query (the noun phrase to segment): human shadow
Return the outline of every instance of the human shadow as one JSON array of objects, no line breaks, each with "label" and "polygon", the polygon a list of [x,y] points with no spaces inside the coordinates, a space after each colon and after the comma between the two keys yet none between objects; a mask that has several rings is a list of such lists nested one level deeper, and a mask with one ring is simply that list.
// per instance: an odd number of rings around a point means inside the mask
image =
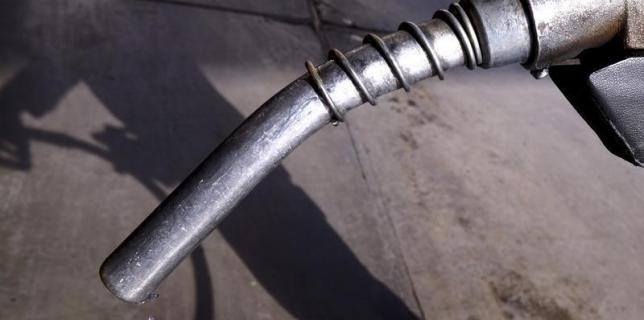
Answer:
[{"label": "human shadow", "polygon": [[[183,30],[195,31],[182,25],[169,25],[178,33],[166,34],[153,29],[160,24],[178,24],[171,7],[156,8],[148,3],[154,15],[132,15],[131,2],[97,1],[98,5],[72,9],[60,7],[77,3],[70,0],[37,5],[42,22],[38,28],[63,28],[54,32],[31,32],[19,37],[22,26],[12,13],[33,14],[25,6],[26,1],[10,1],[0,6],[0,19],[8,15],[0,34],[0,48],[17,48],[30,56],[30,60],[0,91],[0,166],[26,171],[33,167],[29,145],[36,141],[80,150],[109,161],[116,172],[132,176],[159,199],[165,198],[164,187],[177,185],[244,117],[210,84],[186,48],[174,43]],[[407,319],[417,317],[397,295],[370,274],[325,219],[324,214],[302,189],[292,183],[286,170],[278,166],[219,227],[219,232],[264,288],[296,319]],[[20,119],[24,113],[40,118],[55,109],[66,92],[82,81],[123,126],[106,125],[93,133],[94,143],[89,143],[66,134],[28,127]],[[205,250],[200,246],[191,256],[197,291],[195,319],[213,319],[215,315],[213,288]],[[204,39],[215,39],[221,30],[202,30]],[[125,22],[128,28],[108,27],[103,24]],[[16,21],[15,30],[7,25],[6,21]]]}]

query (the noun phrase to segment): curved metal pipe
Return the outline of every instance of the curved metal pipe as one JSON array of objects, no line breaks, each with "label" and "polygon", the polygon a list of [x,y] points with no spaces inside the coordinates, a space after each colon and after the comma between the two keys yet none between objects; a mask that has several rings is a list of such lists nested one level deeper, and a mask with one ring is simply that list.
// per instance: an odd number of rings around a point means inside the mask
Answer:
[{"label": "curved metal pipe", "polygon": [[151,298],[154,291],[164,278],[214,229],[239,201],[243,198],[289,153],[317,130],[329,123],[330,116],[314,90],[305,79],[299,79],[287,87],[254,113],[237,129],[206,159],[195,170],[106,260],[100,270],[101,279],[108,289],[118,297],[128,302],[141,303]]},{"label": "curved metal pipe", "polygon": [[[423,34],[413,34],[407,31],[401,31],[379,39],[387,50],[367,44],[347,53],[345,65],[330,61],[316,68],[319,84],[309,75],[305,75],[292,83],[262,106],[237,129],[106,259],[100,270],[102,281],[113,294],[127,302],[142,303],[149,299],[159,284],[222,220],[280,161],[307,138],[331,121],[341,120],[341,115],[362,104],[370,97],[377,97],[401,87],[403,82],[414,83],[434,75],[437,66],[444,70],[463,65],[466,60],[460,39],[443,20],[435,19],[419,27]],[[414,36],[422,36],[433,49],[430,57]],[[355,85],[355,79],[362,79],[362,88]],[[329,101],[333,102],[335,110],[330,109]],[[341,67],[351,68],[351,74]]]},{"label": "curved metal pipe", "polygon": [[[487,42],[498,43],[492,37],[498,37],[489,26],[496,24],[489,20],[494,16],[484,8],[493,8],[488,0],[465,0],[465,9],[457,4],[439,12],[434,19],[419,26],[408,22],[401,25],[400,31],[381,38],[369,34],[366,44],[345,54],[333,51],[330,60],[319,67],[307,62],[308,74],[296,80],[262,106],[237,129],[106,259],[100,270],[101,279],[112,293],[128,302],[143,303],[152,297],[154,291],[163,280],[222,220],[279,162],[307,138],[328,123],[342,121],[344,114],[366,102],[374,104],[377,97],[402,87],[408,89],[410,85],[435,75],[442,79],[445,71],[458,66],[496,66],[509,63],[527,63],[531,39],[526,27],[514,30],[517,39],[526,43],[490,48]],[[523,18],[510,17],[510,21],[528,21],[519,0],[499,0],[498,3],[515,2],[512,11],[505,5],[500,10]]]}]

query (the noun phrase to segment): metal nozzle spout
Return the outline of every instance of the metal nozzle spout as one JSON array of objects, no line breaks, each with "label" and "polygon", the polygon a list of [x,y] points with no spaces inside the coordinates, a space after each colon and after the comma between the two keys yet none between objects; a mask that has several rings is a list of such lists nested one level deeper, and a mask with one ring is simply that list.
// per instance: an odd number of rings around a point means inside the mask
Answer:
[{"label": "metal nozzle spout", "polygon": [[[400,31],[384,37],[369,35],[364,45],[344,55],[334,50],[330,61],[318,67],[307,62],[309,73],[290,84],[261,107],[242,124],[146,219],[132,233],[106,260],[100,268],[101,279],[110,291],[124,301],[142,303],[148,300],[166,276],[209,235],[228,213],[285,157],[308,137],[330,122],[340,121],[346,112],[369,101],[375,104],[375,98],[389,92],[438,74],[442,77],[445,70],[467,64],[472,67],[480,62],[480,53],[472,48],[479,48],[470,24],[460,7],[453,7],[451,11],[443,11],[437,18],[419,26],[411,23],[402,24]],[[468,23],[469,28],[464,28],[462,23]]]},{"label": "metal nozzle spout", "polygon": [[166,276],[218,225],[231,209],[288,154],[309,136],[329,122],[330,116],[312,88],[305,79],[300,79],[291,84],[252,115],[228,138],[140,225],[132,233],[105,261],[100,269],[101,279],[108,289],[119,298],[128,302],[141,303],[146,301]]}]

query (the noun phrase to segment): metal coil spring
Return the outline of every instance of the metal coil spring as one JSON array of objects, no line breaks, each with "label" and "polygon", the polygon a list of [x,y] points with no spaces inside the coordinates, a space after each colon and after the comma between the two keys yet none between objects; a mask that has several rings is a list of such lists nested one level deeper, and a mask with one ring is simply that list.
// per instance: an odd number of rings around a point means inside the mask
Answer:
[{"label": "metal coil spring", "polygon": [[[438,10],[432,18],[439,19],[448,24],[458,38],[463,50],[466,59],[465,64],[468,68],[473,70],[478,65],[482,63],[482,54],[480,44],[473,25],[462,6],[458,3],[453,3],[448,10]],[[397,30],[409,33],[420,46],[426,54],[430,64],[441,81],[445,79],[445,71],[431,43],[421,28],[413,22],[403,22]],[[367,88],[364,82],[355,70],[348,58],[340,50],[332,49],[329,54],[329,60],[333,61],[345,72],[364,100],[375,106],[377,103],[376,98]],[[382,38],[370,32],[364,39],[363,43],[373,46],[384,59],[402,88],[406,91],[410,91],[410,84],[392,53]],[[310,61],[306,61],[305,65],[313,83],[314,88],[328,108],[332,116],[332,122],[334,126],[344,121],[344,117],[332,99],[324,84],[317,67]]]}]

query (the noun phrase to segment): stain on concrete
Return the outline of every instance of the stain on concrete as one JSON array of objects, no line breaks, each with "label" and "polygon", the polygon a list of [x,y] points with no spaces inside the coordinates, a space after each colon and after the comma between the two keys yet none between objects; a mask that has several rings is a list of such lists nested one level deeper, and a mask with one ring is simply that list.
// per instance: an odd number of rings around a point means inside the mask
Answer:
[{"label": "stain on concrete", "polygon": [[533,282],[518,272],[509,270],[503,273],[489,283],[494,296],[502,309],[503,314],[506,319],[533,319],[556,320],[571,320],[575,319],[569,310],[559,305],[555,299],[540,292]]},{"label": "stain on concrete", "polygon": [[440,118],[436,112],[437,105],[430,99],[423,96],[419,96],[423,103],[418,102],[414,99],[408,99],[404,102],[397,97],[392,97],[387,101],[392,102],[391,106],[394,111],[399,114],[406,114],[411,128],[419,128],[429,124],[433,124],[444,130],[450,131],[454,129],[454,127],[448,123],[440,119]]},{"label": "stain on concrete", "polygon": [[412,150],[416,150],[419,148],[419,144],[411,132],[405,131],[404,131],[400,133],[400,137],[402,141],[406,143]]},{"label": "stain on concrete", "polygon": [[471,229],[472,225],[472,220],[466,217],[459,216],[458,218],[457,216],[457,223],[462,227],[465,229]]}]

